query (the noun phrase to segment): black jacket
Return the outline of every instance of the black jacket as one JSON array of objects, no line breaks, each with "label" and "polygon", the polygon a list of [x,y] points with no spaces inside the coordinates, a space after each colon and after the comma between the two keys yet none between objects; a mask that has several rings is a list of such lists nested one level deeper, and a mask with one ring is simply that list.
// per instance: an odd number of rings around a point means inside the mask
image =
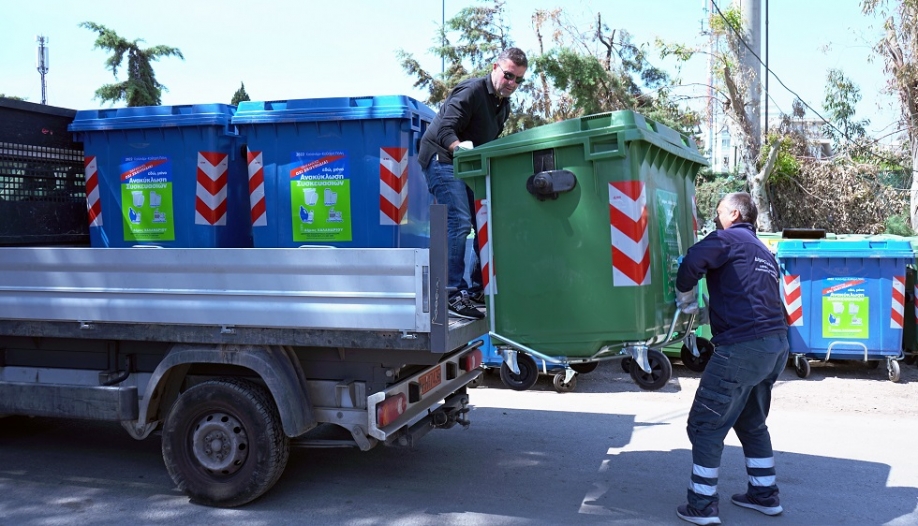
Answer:
[{"label": "black jacket", "polygon": [[434,154],[439,154],[441,162],[452,162],[452,155],[448,148],[455,141],[471,141],[475,147],[496,139],[503,130],[503,126],[509,115],[509,99],[497,96],[489,75],[484,77],[465,80],[456,86],[443,104],[421,139],[418,160],[422,167],[427,167]]},{"label": "black jacket", "polygon": [[745,223],[735,223],[728,229],[714,231],[689,249],[677,273],[676,288],[684,292],[695,286],[701,277],[705,276],[710,299],[710,319],[714,345],[729,344],[752,340],[787,330],[786,319],[779,286],[780,273],[775,257],[756,236],[752,225]]}]

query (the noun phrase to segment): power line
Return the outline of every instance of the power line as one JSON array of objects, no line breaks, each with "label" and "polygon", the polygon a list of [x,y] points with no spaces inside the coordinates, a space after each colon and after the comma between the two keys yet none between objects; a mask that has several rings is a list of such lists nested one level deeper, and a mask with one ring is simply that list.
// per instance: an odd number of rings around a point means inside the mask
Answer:
[{"label": "power line", "polygon": [[[824,117],[804,100],[800,95],[790,88],[781,80],[779,76],[772,71],[752,49],[743,37],[725,16],[717,4],[715,0],[710,0],[720,17],[746,49],[765,69],[767,75],[773,75],[783,88],[796,97],[804,106],[815,114],[825,125],[829,126],[848,141],[857,144],[857,142]],[[868,150],[867,154],[872,156],[880,160],[896,165],[900,165],[900,162],[880,155]],[[913,174],[917,171],[912,170]]]}]

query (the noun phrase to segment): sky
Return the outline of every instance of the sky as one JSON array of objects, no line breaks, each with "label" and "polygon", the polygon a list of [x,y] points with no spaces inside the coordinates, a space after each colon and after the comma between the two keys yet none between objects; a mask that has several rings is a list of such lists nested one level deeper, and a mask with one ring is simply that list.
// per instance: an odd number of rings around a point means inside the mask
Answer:
[{"label": "sky", "polygon": [[[164,45],[180,48],[185,60],[166,56],[153,64],[157,79],[169,89],[162,96],[163,106],[228,102],[243,81],[252,101],[404,94],[422,100],[426,95],[413,87],[413,80],[400,67],[396,53],[400,49],[412,54],[430,71],[440,72],[440,59],[429,52],[441,22],[480,0],[264,0],[257,2],[234,0],[156,0],[151,2],[47,0],[0,0],[0,93],[41,103],[40,76],[36,69],[36,34],[49,38],[50,67],[46,79],[49,105],[80,110],[112,107],[93,98],[96,88],[116,80],[105,67],[107,52],[94,48],[95,32],[77,26],[85,20],[104,25],[128,40],[143,39],[145,46]],[[773,74],[769,80],[769,113],[790,112],[795,93],[821,113],[827,69],[839,68],[860,87],[862,98],[855,118],[872,120],[868,130],[876,135],[894,130],[893,98],[884,93],[885,76],[881,59],[870,60],[871,48],[880,34],[880,22],[861,14],[858,0],[761,0],[763,24],[763,53]],[[600,10],[608,26],[629,31],[635,44],[653,43],[656,38],[697,46],[707,41],[700,35],[706,0],[510,0],[506,3],[507,21],[515,44],[528,52],[537,49],[530,16],[537,9],[562,8],[568,17],[585,29]],[[702,94],[698,85],[707,82],[706,62],[698,57],[680,71],[682,83],[673,93],[690,96]],[[676,73],[674,61],[652,61],[672,73]],[[716,0],[723,10],[730,0]]]}]

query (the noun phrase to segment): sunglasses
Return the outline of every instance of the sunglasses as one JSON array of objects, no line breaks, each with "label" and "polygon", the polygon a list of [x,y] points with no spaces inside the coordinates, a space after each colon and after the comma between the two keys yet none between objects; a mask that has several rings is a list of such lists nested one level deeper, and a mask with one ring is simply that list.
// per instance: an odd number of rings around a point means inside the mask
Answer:
[{"label": "sunglasses", "polygon": [[512,73],[504,70],[498,65],[496,66],[502,71],[504,79],[510,81],[514,81],[517,85],[521,84],[525,82],[525,78],[521,76],[516,76]]}]

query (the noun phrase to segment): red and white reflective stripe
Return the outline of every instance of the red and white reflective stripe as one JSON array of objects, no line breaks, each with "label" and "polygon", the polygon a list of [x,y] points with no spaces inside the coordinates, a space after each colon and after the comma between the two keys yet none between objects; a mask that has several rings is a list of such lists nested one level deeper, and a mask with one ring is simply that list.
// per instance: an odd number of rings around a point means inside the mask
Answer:
[{"label": "red and white reflective stripe", "polygon": [[252,226],[267,226],[266,204],[264,182],[263,159],[262,151],[252,151],[247,149],[248,187],[250,199],[250,213]]},{"label": "red and white reflective stripe", "polygon": [[228,169],[228,154],[217,152],[198,152],[198,160],[196,180],[195,224],[208,225],[226,225]]},{"label": "red and white reflective stripe", "polygon": [[892,303],[890,327],[900,329],[904,328],[905,294],[905,276],[894,276],[892,283]]},{"label": "red and white reflective stripe", "polygon": [[792,326],[803,326],[802,292],[799,275],[784,275],[782,282],[782,297],[785,309],[788,324]]},{"label": "red and white reflective stripe", "polygon": [[642,181],[609,182],[609,193],[613,275],[613,286],[635,286],[651,284],[648,221],[645,186]]},{"label": "red and white reflective stripe", "polygon": [[497,294],[496,279],[496,274],[490,256],[490,240],[488,236],[488,205],[486,200],[475,200],[475,209],[477,229],[477,239],[479,247],[480,265],[481,267],[483,292],[487,294],[491,293],[493,288],[493,294]]},{"label": "red and white reflective stripe", "polygon": [[89,225],[91,227],[99,227],[103,226],[103,220],[101,210],[101,204],[100,195],[101,195],[97,165],[97,160],[95,156],[86,156],[84,159],[86,196]]},{"label": "red and white reflective stripe", "polygon": [[399,225],[407,222],[408,196],[408,157],[406,148],[390,148],[380,148],[380,225]]}]

